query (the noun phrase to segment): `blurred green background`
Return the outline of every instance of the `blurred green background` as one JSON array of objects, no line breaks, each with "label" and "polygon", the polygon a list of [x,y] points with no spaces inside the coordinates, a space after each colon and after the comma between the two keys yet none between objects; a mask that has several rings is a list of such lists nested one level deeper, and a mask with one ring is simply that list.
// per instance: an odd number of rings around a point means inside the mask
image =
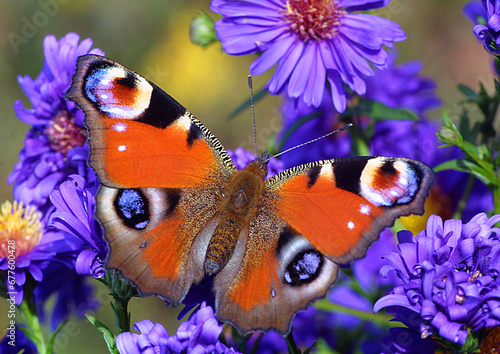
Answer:
[{"label": "blurred green background", "polygon": [[[238,105],[249,98],[247,83],[248,67],[255,57],[232,57],[223,53],[218,43],[204,49],[189,43],[189,23],[202,9],[216,18],[209,10],[209,1],[176,0],[119,1],[71,0],[0,0],[0,76],[2,80],[0,99],[0,180],[5,181],[17,160],[28,126],[17,119],[12,108],[15,100],[20,99],[32,107],[17,84],[17,75],[37,76],[43,65],[42,41],[50,33],[59,38],[72,31],[80,34],[81,38],[93,38],[95,47],[102,49],[107,56],[142,74],[168,92],[191,111],[216,135],[226,148],[234,149],[240,145],[253,150],[253,133],[250,112],[246,111],[234,120],[228,121],[227,117]],[[458,82],[476,88],[481,80],[491,89],[492,67],[489,57],[472,33],[472,26],[462,14],[462,8],[466,1],[450,0],[393,0],[389,7],[379,10],[378,14],[399,23],[408,35],[407,40],[396,45],[400,52],[399,62],[416,59],[424,63],[423,74],[437,80],[438,92],[451,116],[455,117],[460,113],[455,103],[462,98],[455,88]],[[86,353],[107,351],[101,336],[86,320],[72,319],[60,335],[58,352]],[[164,303],[155,298],[133,300],[130,307],[133,323],[146,318],[163,323],[172,334],[179,323],[175,319],[175,310],[165,309]],[[279,97],[268,97],[256,106],[259,151],[265,150],[269,136],[278,131],[280,122]],[[94,315],[110,327],[114,325],[106,289],[97,285],[97,296],[104,306]],[[4,182],[0,185],[0,202],[12,198],[12,188]],[[256,91],[265,84],[271,75],[267,74],[253,78]],[[6,327],[7,317],[1,315],[8,306],[0,303],[0,327]],[[28,23],[37,23],[34,31],[27,33],[23,27]],[[13,34],[25,38],[21,43],[12,43]],[[433,116],[439,118],[439,110],[435,110]]]}]

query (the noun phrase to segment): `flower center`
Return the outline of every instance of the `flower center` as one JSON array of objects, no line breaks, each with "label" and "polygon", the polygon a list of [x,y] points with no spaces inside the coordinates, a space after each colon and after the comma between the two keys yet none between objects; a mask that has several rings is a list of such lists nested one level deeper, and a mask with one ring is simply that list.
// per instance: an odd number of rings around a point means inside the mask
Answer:
[{"label": "flower center", "polygon": [[37,211],[34,207],[23,207],[23,204],[15,201],[13,205],[7,201],[0,206],[0,258],[4,258],[10,255],[18,256],[23,255],[28,253],[39,244],[42,236],[41,213]]},{"label": "flower center", "polygon": [[430,191],[429,197],[426,199],[424,207],[425,212],[423,216],[415,215],[399,218],[406,230],[410,230],[415,235],[426,228],[427,220],[431,214],[440,215],[443,219],[447,219],[451,218],[453,214],[453,210],[451,210],[450,205],[452,205],[451,199],[445,194],[437,184],[435,184]]},{"label": "flower center", "polygon": [[316,40],[333,38],[337,33],[337,29],[340,24],[340,19],[346,12],[341,7],[336,0],[287,0],[287,6],[284,12],[284,19],[290,23],[290,27],[300,36],[302,40],[314,39]]},{"label": "flower center", "polygon": [[70,116],[67,111],[60,111],[52,119],[44,132],[48,136],[50,147],[55,151],[60,152],[65,156],[72,148],[83,145],[87,138],[87,130],[83,127],[78,126],[75,122],[74,117]]}]

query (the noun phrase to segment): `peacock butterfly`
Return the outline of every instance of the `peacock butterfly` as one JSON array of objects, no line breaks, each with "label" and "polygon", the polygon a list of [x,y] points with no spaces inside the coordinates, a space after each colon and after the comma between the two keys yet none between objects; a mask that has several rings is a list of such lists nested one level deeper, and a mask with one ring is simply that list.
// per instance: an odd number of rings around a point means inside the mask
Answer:
[{"label": "peacock butterfly", "polygon": [[207,275],[214,275],[215,308],[219,318],[234,325],[242,332],[273,329],[284,335],[289,332],[294,314],[325,294],[336,279],[339,265],[363,257],[371,243],[400,216],[423,212],[424,201],[435,178],[431,169],[423,163],[409,159],[386,157],[357,157],[317,161],[291,168],[266,180],[268,155],[260,156],[239,172],[217,138],[179,103],[155,85],[136,73],[105,57],[88,55],[79,58],[72,85],[67,94],[85,113],[91,151],[89,162],[102,184],[97,195],[97,215],[105,230],[110,249],[107,266],[118,270],[145,295],[155,294],[177,305],[183,300],[192,285],[198,283]]}]

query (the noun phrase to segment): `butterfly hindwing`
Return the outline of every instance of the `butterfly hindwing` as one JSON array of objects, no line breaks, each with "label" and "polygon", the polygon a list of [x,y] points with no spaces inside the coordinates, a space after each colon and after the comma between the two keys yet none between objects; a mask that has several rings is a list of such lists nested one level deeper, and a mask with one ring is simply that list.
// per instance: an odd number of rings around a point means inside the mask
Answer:
[{"label": "butterfly hindwing", "polygon": [[338,265],[326,258],[307,240],[287,225],[273,210],[263,206],[251,223],[249,229],[242,233],[232,259],[216,277],[214,285],[218,314],[221,319],[234,324],[243,332],[260,329],[265,330],[273,329],[283,334],[289,331],[294,314],[299,310],[305,308],[314,300],[324,296],[337,277]]},{"label": "butterfly hindwing", "polygon": [[117,269],[137,286],[141,293],[145,295],[156,294],[176,305],[184,298],[192,284],[200,282],[205,275],[204,268],[205,253],[208,243],[217,223],[217,208],[219,192],[215,190],[190,188],[185,190],[157,188],[127,189],[118,189],[102,186],[97,196],[97,204],[98,216],[105,228],[110,250],[107,261],[107,267]]}]

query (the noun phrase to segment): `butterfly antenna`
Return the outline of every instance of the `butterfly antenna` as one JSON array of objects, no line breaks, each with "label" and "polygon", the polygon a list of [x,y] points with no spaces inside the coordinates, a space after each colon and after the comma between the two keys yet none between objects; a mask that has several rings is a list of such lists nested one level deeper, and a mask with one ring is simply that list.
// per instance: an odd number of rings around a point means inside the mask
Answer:
[{"label": "butterfly antenna", "polygon": [[333,134],[341,132],[348,129],[352,127],[354,125],[351,123],[349,123],[344,126],[343,127],[330,132],[322,136],[306,142],[295,146],[281,152],[273,156],[269,157],[267,161],[269,161],[269,159],[273,157],[275,158],[288,152],[295,149],[299,148],[327,137]]},{"label": "butterfly antenna", "polygon": [[256,157],[257,155],[257,147],[256,128],[256,123],[254,106],[253,93],[253,84],[251,75],[248,75],[248,83],[250,91],[250,98],[253,121],[254,139],[254,151]]}]

